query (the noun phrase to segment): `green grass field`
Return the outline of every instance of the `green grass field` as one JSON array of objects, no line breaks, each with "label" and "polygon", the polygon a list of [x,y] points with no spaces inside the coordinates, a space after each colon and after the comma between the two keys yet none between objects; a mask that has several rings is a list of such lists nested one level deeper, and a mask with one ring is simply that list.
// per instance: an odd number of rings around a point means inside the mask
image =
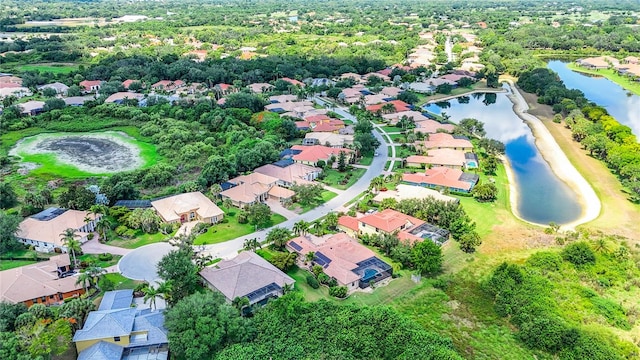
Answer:
[{"label": "green grass field", "polygon": [[24,260],[0,260],[0,271],[2,271],[19,267],[36,263],[36,261]]},{"label": "green grass field", "polygon": [[82,262],[84,261],[96,266],[104,268],[111,266],[116,265],[122,256],[120,255],[113,255],[113,258],[111,260],[105,261],[99,259],[98,255],[94,254],[85,254],[77,257],[78,261]]},{"label": "green grass field", "polygon": [[130,289],[134,289],[138,284],[142,283],[141,281],[133,280],[127,278],[118,273],[109,273],[102,276],[112,281],[115,285],[115,290]]},{"label": "green grass field", "polygon": [[[211,226],[206,233],[200,235],[195,239],[194,244],[196,245],[221,243],[227,241],[246,235],[250,234],[256,231],[255,226],[248,223],[246,224],[240,224],[237,220],[237,213],[239,210],[235,209],[232,211],[233,215],[229,215],[229,211],[223,210],[226,213],[225,218],[229,220],[227,223],[221,223]],[[278,214],[273,213],[271,216],[270,226],[276,225],[286,220],[286,218]]]},{"label": "green grass field", "polygon": [[371,164],[373,160],[373,156],[369,155],[368,156],[364,156],[360,159],[359,163],[362,165],[368,166],[371,165]]},{"label": "green grass field", "polygon": [[295,211],[299,213],[299,214],[304,213],[313,209],[320,205],[325,203],[337,196],[339,194],[326,190],[321,193],[321,198],[319,201],[315,201],[309,204],[303,206],[299,203],[295,203],[287,208],[290,210]]},{"label": "green grass field", "polygon": [[583,67],[578,66],[573,62],[567,64],[567,67],[572,70],[577,72],[584,73],[601,76],[606,78],[617,84],[636,95],[640,95],[640,82],[634,81],[629,77],[621,75],[619,75],[617,71],[613,69],[594,70],[590,70]]},{"label": "green grass field", "polygon": [[125,239],[118,237],[114,232],[110,232],[108,239],[114,239],[108,241],[108,244],[112,246],[116,246],[130,249],[134,249],[142,246],[164,241],[171,237],[171,235],[165,235],[159,232],[154,234],[146,234],[141,231],[137,231],[136,236],[132,239]]},{"label": "green grass field", "polygon": [[[367,169],[359,168],[353,168],[353,169],[343,173],[341,173],[334,169],[324,170],[325,178],[320,182],[322,182],[329,186],[337,189],[344,190],[348,188],[354,184],[359,178],[363,176]],[[348,174],[352,175],[345,184],[341,182]]]},{"label": "green grass field", "polygon": [[61,65],[51,64],[41,64],[43,65],[35,64],[30,65],[25,65],[18,67],[18,70],[23,72],[30,71],[38,71],[42,73],[47,72],[55,74],[67,74],[77,70],[78,66]]}]

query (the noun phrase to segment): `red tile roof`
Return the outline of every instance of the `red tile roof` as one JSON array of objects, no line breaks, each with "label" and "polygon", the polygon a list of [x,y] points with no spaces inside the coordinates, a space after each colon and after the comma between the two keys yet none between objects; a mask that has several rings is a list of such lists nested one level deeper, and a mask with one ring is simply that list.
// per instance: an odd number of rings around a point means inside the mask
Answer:
[{"label": "red tile roof", "polygon": [[284,81],[285,81],[295,86],[297,86],[304,87],[305,85],[304,83],[297,80],[286,77],[280,79]]},{"label": "red tile roof", "polygon": [[457,138],[454,138],[451,134],[443,133],[436,133],[434,134],[430,134],[428,140],[425,140],[423,143],[424,148],[429,149],[449,148],[460,149],[469,149],[474,148],[472,144],[469,140]]},{"label": "red tile roof", "polygon": [[348,216],[341,216],[338,220],[338,224],[339,226],[343,226],[347,228],[357,232],[358,230],[358,219],[354,217]]},{"label": "red tile roof", "polygon": [[122,84],[125,89],[128,89],[131,84],[138,81],[139,80],[126,79],[128,80],[123,81]]},{"label": "red tile roof", "polygon": [[382,109],[382,107],[386,105],[387,104],[391,104],[395,107],[395,112],[409,111],[411,110],[410,105],[400,100],[394,100],[387,103],[372,105],[366,107],[366,110],[373,112],[376,112]]},{"label": "red tile roof", "polygon": [[402,213],[392,209],[386,209],[381,212],[376,213],[362,217],[357,221],[388,233],[390,233],[423,224],[424,221]]},{"label": "red tile roof", "polygon": [[319,122],[323,120],[329,120],[330,118],[330,117],[324,114],[317,114],[319,115],[314,115],[305,117],[304,120],[310,122]]},{"label": "red tile roof", "polygon": [[436,186],[440,186],[468,191],[472,188],[472,184],[459,180],[463,172],[462,170],[443,167],[435,167],[437,168],[427,169],[424,174],[403,174],[403,181],[404,181],[416,184],[426,184]]},{"label": "red tile roof", "polygon": [[352,150],[344,148],[336,148],[328,147],[320,145],[308,146],[299,145],[295,145],[290,148],[296,150],[302,150],[302,152],[292,157],[293,161],[300,161],[311,162],[315,163],[321,160],[327,161],[333,155],[337,157],[342,151],[348,154],[352,152]]},{"label": "red tile roof", "polygon": [[385,76],[390,76],[390,75],[393,70],[394,69],[388,68],[381,70],[376,73],[378,73]]}]

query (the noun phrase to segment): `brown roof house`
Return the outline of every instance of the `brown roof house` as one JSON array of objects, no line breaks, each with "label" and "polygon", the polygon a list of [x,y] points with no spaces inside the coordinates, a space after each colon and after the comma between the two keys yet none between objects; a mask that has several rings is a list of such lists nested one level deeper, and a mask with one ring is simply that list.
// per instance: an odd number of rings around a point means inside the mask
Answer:
[{"label": "brown roof house", "polygon": [[413,185],[434,188],[446,188],[452,191],[467,193],[470,192],[477,183],[479,179],[478,175],[471,173],[465,173],[459,169],[452,169],[444,167],[436,167],[438,168],[427,169],[424,174],[403,174],[403,182]]},{"label": "brown roof house", "polygon": [[472,143],[464,136],[455,136],[450,134],[444,133],[436,133],[434,134],[430,134],[427,140],[421,141],[416,142],[416,147],[420,148],[424,150],[435,149],[442,149],[447,148],[457,150],[471,151],[473,147]]},{"label": "brown roof house", "polygon": [[77,238],[82,244],[88,240],[88,234],[95,230],[95,224],[100,220],[101,215],[97,215],[84,211],[60,209],[52,207],[31,216],[23,220],[20,224],[16,234],[17,239],[26,245],[33,245],[37,251],[44,252],[50,252],[58,248],[66,252],[67,250],[63,243],[61,235],[65,230],[70,228],[76,231]]},{"label": "brown roof house", "polygon": [[193,221],[199,221],[207,223],[216,223],[223,220],[224,212],[208,198],[200,192],[191,192],[165,198],[151,202],[151,205],[156,211],[163,221],[170,223],[183,223]]},{"label": "brown roof house", "polygon": [[425,167],[429,166],[434,167],[446,167],[454,169],[464,169],[466,164],[466,156],[464,151],[447,148],[441,149],[433,149],[428,151],[427,155],[423,156],[417,155],[410,156],[406,158],[406,167]]},{"label": "brown roof house", "polygon": [[336,280],[340,286],[346,286],[349,292],[366,288],[391,276],[393,272],[392,267],[377,257],[375,253],[345,233],[339,233],[328,237],[320,238],[310,235],[298,237],[289,241],[286,246],[289,251],[299,254],[302,259],[310,252],[314,252],[314,259],[308,266],[321,265],[325,274]]},{"label": "brown roof house", "polygon": [[76,284],[77,277],[69,276],[70,266],[69,254],[63,254],[52,257],[47,261],[42,262],[2,271],[0,273],[0,302],[23,303],[28,306],[38,303],[48,305],[59,304],[63,303],[65,299],[79,296],[85,292],[81,284]]},{"label": "brown roof house", "polygon": [[257,304],[264,305],[269,299],[283,295],[285,286],[290,286],[294,284],[294,280],[254,252],[244,251],[232,259],[221,261],[210,267],[205,267],[200,273],[207,286],[213,290],[221,293],[229,303],[238,298],[246,297],[251,305]]},{"label": "brown roof house", "polygon": [[227,181],[236,186],[234,186],[220,193],[221,198],[231,200],[233,205],[242,208],[260,202],[264,202],[270,199],[276,200],[282,202],[286,202],[291,201],[295,193],[290,190],[276,185],[279,179],[274,177],[257,172],[247,175],[243,175]]},{"label": "brown roof house", "polygon": [[298,163],[292,163],[285,161],[274,164],[268,164],[255,169],[254,171],[277,179],[276,184],[283,187],[290,187],[295,184],[300,185],[304,185],[312,183],[321,173],[322,169],[315,167]]},{"label": "brown roof house", "polygon": [[333,157],[337,158],[342,151],[347,155],[347,157],[349,163],[353,153],[353,150],[342,148],[336,148],[319,145],[308,146],[300,145],[295,145],[290,148],[293,150],[300,150],[300,152],[292,157],[295,162],[315,166],[321,160],[326,162]]},{"label": "brown roof house", "polygon": [[83,92],[87,93],[92,92],[98,92],[102,84],[102,80],[85,80],[81,82],[80,81],[79,86],[83,88]]},{"label": "brown roof house", "polygon": [[438,132],[445,132],[450,133],[454,131],[455,127],[453,124],[445,124],[438,122],[434,120],[427,119],[427,120],[420,121],[416,120],[415,125],[414,132],[420,132],[424,134],[434,134]]}]

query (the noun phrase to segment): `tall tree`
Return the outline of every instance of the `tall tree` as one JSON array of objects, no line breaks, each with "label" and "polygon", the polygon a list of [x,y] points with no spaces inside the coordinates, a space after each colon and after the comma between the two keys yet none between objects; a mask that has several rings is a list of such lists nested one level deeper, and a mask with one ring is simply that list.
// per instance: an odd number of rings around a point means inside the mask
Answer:
[{"label": "tall tree", "polygon": [[17,239],[16,235],[21,219],[18,215],[12,214],[8,214],[0,210],[0,254],[19,248],[20,244]]},{"label": "tall tree", "polygon": [[0,182],[0,209],[5,209],[13,207],[17,201],[17,197],[13,188],[8,182]]},{"label": "tall tree", "polygon": [[171,293],[171,297],[168,303],[172,305],[184,298],[197,291],[200,281],[197,267],[192,260],[193,250],[189,247],[173,250],[163,257],[157,266],[158,274],[164,281],[170,281],[173,285],[173,289]]},{"label": "tall tree", "polygon": [[303,220],[299,220],[301,221],[296,222],[293,227],[293,232],[298,235],[305,235],[308,231],[310,227],[309,223]]},{"label": "tall tree", "polygon": [[282,249],[286,245],[287,241],[291,239],[291,233],[288,229],[279,227],[275,227],[268,233],[266,239],[267,243],[271,243],[275,249]]},{"label": "tall tree", "polygon": [[60,234],[63,245],[67,248],[67,251],[71,251],[73,262],[74,267],[78,266],[77,265],[76,252],[81,252],[81,245],[78,239],[79,235],[78,235],[76,230],[72,228],[67,228]]},{"label": "tall tree", "polygon": [[438,245],[428,239],[425,240],[414,245],[411,251],[411,260],[415,267],[422,275],[434,274],[442,270],[443,257],[441,249]]}]

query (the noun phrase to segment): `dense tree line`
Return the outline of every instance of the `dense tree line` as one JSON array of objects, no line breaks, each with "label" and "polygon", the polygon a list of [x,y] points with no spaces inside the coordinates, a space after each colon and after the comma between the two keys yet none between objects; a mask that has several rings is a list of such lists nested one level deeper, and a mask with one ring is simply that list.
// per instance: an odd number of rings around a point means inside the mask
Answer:
[{"label": "dense tree line", "polygon": [[388,307],[359,307],[352,305],[339,305],[326,301],[306,303],[298,293],[292,293],[269,303],[265,308],[257,310],[253,318],[243,318],[235,307],[225,304],[221,295],[208,293],[191,295],[168,311],[165,325],[169,331],[170,349],[177,359],[291,359],[325,358],[362,359],[461,359],[454,350],[450,340],[426,331],[415,323],[403,317]]}]

